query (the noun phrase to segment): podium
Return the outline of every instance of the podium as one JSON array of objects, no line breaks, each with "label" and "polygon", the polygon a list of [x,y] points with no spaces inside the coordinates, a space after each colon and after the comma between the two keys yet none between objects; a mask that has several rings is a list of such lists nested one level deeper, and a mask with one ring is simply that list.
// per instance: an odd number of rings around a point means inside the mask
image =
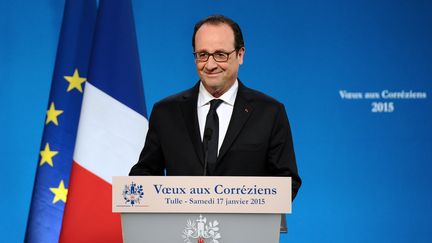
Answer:
[{"label": "podium", "polygon": [[171,177],[155,176],[128,176],[123,177],[113,177],[112,192],[113,212],[121,213],[123,239],[125,243],[145,242],[158,243],[178,242],[191,243],[236,243],[240,242],[251,243],[275,243],[279,241],[281,214],[291,213],[291,178],[287,177],[197,177],[175,176]]}]

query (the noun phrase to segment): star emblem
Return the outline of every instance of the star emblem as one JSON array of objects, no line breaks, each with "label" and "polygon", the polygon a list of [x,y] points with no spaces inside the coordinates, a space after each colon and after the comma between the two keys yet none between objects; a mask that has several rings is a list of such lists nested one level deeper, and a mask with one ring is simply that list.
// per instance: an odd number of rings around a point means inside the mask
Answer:
[{"label": "star emblem", "polygon": [[54,102],[51,102],[50,108],[47,111],[47,113],[46,124],[50,123],[48,122],[52,122],[56,125],[58,126],[58,122],[57,117],[64,112],[62,111],[64,110],[56,110],[55,107]]},{"label": "star emblem", "polygon": [[75,88],[76,89],[80,92],[82,93],[83,92],[82,85],[86,80],[86,78],[82,77],[79,76],[78,68],[77,70],[76,68],[72,76],[64,76],[64,77],[69,83],[69,85],[67,89],[67,92],[69,92],[73,89]]},{"label": "star emblem", "polygon": [[51,151],[48,143],[46,143],[44,150],[40,151],[41,158],[40,161],[40,166],[41,166],[46,163],[53,167],[53,162],[52,158],[59,153],[57,152],[59,151]]},{"label": "star emblem", "polygon": [[49,189],[55,195],[53,200],[53,204],[61,200],[62,201],[65,203],[67,198],[68,189],[64,187],[64,182],[65,181],[61,180],[59,185],[56,189],[55,187]]}]

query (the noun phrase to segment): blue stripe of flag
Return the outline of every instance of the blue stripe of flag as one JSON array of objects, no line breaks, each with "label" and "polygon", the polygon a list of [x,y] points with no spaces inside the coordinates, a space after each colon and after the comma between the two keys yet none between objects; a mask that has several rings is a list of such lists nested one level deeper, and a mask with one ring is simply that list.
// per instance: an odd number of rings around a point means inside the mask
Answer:
[{"label": "blue stripe of flag", "polygon": [[133,12],[130,0],[101,0],[99,4],[99,9],[96,23],[94,45],[93,45],[89,76],[90,83],[125,105],[146,117],[146,110],[140,64],[138,48],[137,44]]}]

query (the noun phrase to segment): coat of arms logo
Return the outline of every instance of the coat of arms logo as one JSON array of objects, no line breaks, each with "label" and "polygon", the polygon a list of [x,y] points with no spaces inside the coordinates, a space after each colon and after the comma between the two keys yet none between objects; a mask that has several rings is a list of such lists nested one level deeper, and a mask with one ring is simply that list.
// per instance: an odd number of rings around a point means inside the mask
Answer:
[{"label": "coat of arms logo", "polygon": [[199,219],[193,220],[188,219],[187,224],[183,232],[182,238],[183,238],[185,243],[192,243],[191,239],[192,240],[197,240],[196,243],[219,243],[218,239],[220,239],[221,235],[219,232],[219,222],[216,220],[207,224],[207,219],[200,214]]},{"label": "coat of arms logo", "polygon": [[137,185],[137,184],[133,182],[129,185],[125,185],[125,186],[122,193],[123,196],[126,204],[129,204],[133,206],[136,204],[140,204],[140,202],[144,195],[143,186],[141,185]]}]

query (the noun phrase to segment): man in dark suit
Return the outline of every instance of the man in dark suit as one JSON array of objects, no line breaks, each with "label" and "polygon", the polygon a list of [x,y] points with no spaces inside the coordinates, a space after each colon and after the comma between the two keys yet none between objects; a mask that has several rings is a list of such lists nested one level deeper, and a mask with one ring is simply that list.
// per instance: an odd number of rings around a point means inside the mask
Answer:
[{"label": "man in dark suit", "polygon": [[238,70],[243,61],[245,50],[242,34],[239,25],[225,16],[216,15],[208,17],[196,24],[192,40],[196,66],[200,81],[190,89],[162,100],[155,104],[149,122],[149,128],[144,146],[137,164],[132,167],[129,175],[165,175],[178,175],[243,176],[292,176],[293,199],[302,183],[297,170],[290,128],[284,105],[269,96],[248,88],[238,80]]}]

